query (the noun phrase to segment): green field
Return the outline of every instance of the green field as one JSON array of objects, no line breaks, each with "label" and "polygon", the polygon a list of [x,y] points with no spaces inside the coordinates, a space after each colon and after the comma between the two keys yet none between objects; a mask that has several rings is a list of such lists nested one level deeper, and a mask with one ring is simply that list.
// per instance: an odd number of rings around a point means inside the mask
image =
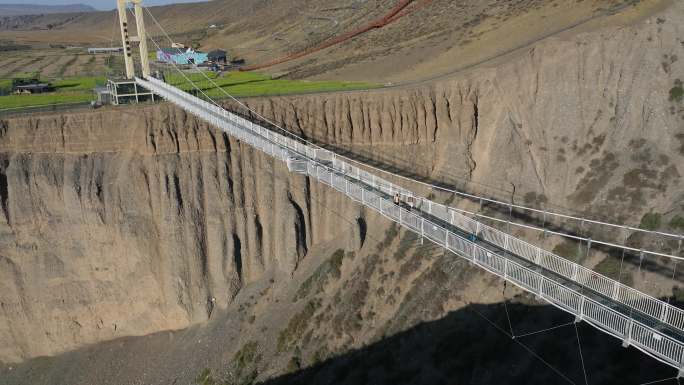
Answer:
[{"label": "green field", "polygon": [[52,82],[52,83],[59,92],[66,91],[87,91],[92,92],[93,88],[97,86],[101,86],[106,84],[106,79],[103,77],[75,77],[71,78],[56,80]]},{"label": "green field", "polygon": [[[94,99],[94,94],[92,90],[96,85],[102,85],[106,83],[104,77],[75,77],[66,79],[50,80],[41,79],[44,81],[50,81],[55,88],[55,92],[41,94],[27,95],[12,95],[0,96],[0,110],[59,104],[88,102]],[[11,88],[11,79],[0,79],[0,88]]]},{"label": "green field", "polygon": [[254,72],[232,72],[224,74],[224,76],[218,76],[218,74],[214,72],[203,72],[205,73],[190,72],[180,73],[174,70],[173,72],[165,73],[165,80],[170,84],[176,85],[180,88],[186,89],[192,87],[188,81],[188,79],[201,87],[213,87],[213,84],[206,79],[207,77],[213,80],[213,82],[220,86],[225,86],[248,82],[272,80],[270,76],[265,74]]},{"label": "green field", "polygon": [[184,76],[178,73],[167,75],[166,81],[186,91],[194,90],[194,87],[185,77],[191,80],[198,87],[209,96],[213,98],[219,98],[228,97],[217,86],[221,88],[231,95],[237,97],[281,95],[321,92],[367,89],[380,87],[380,84],[359,82],[323,81],[314,81],[279,79],[272,79],[270,75],[252,72],[232,72],[220,77],[210,71],[205,74],[212,80],[208,81],[202,73],[188,73]]},{"label": "green field", "polygon": [[[280,79],[272,79],[270,75],[253,72],[231,72],[220,76],[212,72],[205,72],[211,81],[207,80],[204,74],[198,73],[187,73],[182,75],[178,72],[166,75],[166,81],[186,91],[194,90],[196,86],[212,98],[223,98],[227,97],[221,88],[234,97],[283,95],[319,92],[366,89],[379,87],[379,84],[356,82],[324,81],[311,81]],[[54,80],[50,80],[57,91],[51,93],[31,95],[12,95],[0,96],[0,110],[68,103],[88,102],[94,99],[94,94],[92,90],[95,86],[105,84],[105,78],[98,76],[90,77],[76,77]],[[0,79],[0,89],[6,89],[11,88],[11,79]],[[195,85],[191,84],[189,78]]]},{"label": "green field", "polygon": [[[282,95],[308,93],[338,91],[358,90],[363,89],[377,88],[382,86],[378,84],[358,82],[320,81],[300,81],[281,79],[283,80],[271,80],[247,84],[240,84],[231,86],[223,87],[228,93],[236,97],[264,96],[275,95]],[[210,96],[225,96],[220,90],[211,90]]]},{"label": "green field", "polygon": [[0,79],[0,95],[2,94],[9,93],[11,90],[11,86],[12,82],[11,79]]},{"label": "green field", "polygon": [[26,107],[34,107],[61,104],[88,102],[94,99],[94,95],[89,92],[69,92],[59,93],[51,93],[31,95],[20,95],[0,96],[0,111],[7,109],[16,109]]}]

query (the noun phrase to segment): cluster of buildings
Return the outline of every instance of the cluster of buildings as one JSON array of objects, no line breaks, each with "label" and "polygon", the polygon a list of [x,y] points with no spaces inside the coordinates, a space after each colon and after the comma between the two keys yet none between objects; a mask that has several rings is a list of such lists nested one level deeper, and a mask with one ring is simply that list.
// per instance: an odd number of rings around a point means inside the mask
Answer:
[{"label": "cluster of buildings", "polygon": [[163,48],[158,50],[156,56],[157,61],[167,63],[180,65],[197,64],[226,64],[228,61],[227,52],[223,50],[215,50],[207,53],[193,50],[189,48],[188,49],[178,48]]},{"label": "cluster of buildings", "polygon": [[[173,43],[171,47],[158,49],[155,57],[157,62],[180,65],[202,65],[211,67],[217,69],[227,69],[236,67],[244,64],[244,60],[240,59],[230,60],[226,51],[219,49],[208,52],[197,51],[187,47],[179,43]],[[88,53],[93,55],[102,54],[114,54],[124,52],[123,47],[92,47],[87,49]]]},{"label": "cluster of buildings", "polygon": [[[181,44],[175,43],[169,48],[163,48],[156,51],[156,60],[165,63],[181,65],[196,64],[210,64],[223,65],[228,64],[228,59],[227,52],[223,50],[215,50],[207,52],[196,51]],[[123,47],[92,47],[87,49],[89,54],[111,54],[123,52]]]},{"label": "cluster of buildings", "polygon": [[[177,65],[195,65],[208,67],[213,71],[219,71],[234,68],[244,64],[244,60],[240,59],[229,60],[227,52],[219,49],[208,52],[201,52],[185,46],[179,43],[173,43],[171,47],[158,49],[155,54],[156,62]],[[99,86],[94,89],[96,100],[92,102],[94,107],[107,104],[117,105],[150,101],[154,102],[156,98],[152,92],[141,87],[132,79],[108,79],[107,86]],[[87,49],[90,54],[111,54],[124,52],[123,47],[101,48],[96,47]]]}]

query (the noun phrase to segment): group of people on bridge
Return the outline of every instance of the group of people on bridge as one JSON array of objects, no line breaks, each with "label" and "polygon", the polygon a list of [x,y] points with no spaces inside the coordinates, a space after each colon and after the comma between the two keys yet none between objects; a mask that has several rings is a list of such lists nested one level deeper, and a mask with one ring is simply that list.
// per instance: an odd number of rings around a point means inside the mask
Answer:
[{"label": "group of people on bridge", "polygon": [[416,202],[416,198],[412,196],[406,196],[406,199],[402,199],[401,193],[397,192],[394,196],[394,204],[400,207],[403,207],[410,211],[415,207]]},{"label": "group of people on bridge", "polygon": [[[402,195],[398,192],[394,194],[393,199],[394,204],[399,207],[403,207],[409,211],[411,211],[416,205],[416,198],[409,195],[405,196],[405,199],[402,199]],[[472,242],[477,241],[477,234],[467,233],[467,239]]]}]

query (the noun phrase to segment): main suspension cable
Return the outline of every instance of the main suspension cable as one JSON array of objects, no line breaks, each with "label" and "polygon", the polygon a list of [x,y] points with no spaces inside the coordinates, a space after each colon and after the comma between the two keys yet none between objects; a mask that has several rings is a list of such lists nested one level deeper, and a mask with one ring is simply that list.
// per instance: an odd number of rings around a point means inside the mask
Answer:
[{"label": "main suspension cable", "polygon": [[[500,201],[438,186],[410,178],[370,165],[363,163],[336,153],[336,156],[346,161],[414,183],[417,183],[436,190],[440,190],[471,199],[475,199],[507,207],[511,210],[513,209],[524,210],[539,214],[556,216],[562,218],[605,226],[667,237],[683,239],[684,235],[673,234],[643,229],[599,221],[537,209]],[[201,70],[196,63],[192,63],[192,67],[198,71],[205,79],[226,96],[250,113],[290,136],[317,148],[323,147],[280,126],[248,106],[228,92],[207,75],[205,71]],[[590,239],[560,232],[556,232],[528,225],[508,221],[451,207],[452,209],[472,215],[502,222],[507,222],[511,225],[542,232],[579,240],[589,241]],[[668,258],[684,260],[684,257],[645,250],[641,250],[608,242],[591,239],[591,242],[610,247],[625,249],[635,252],[641,252]],[[174,43],[169,34],[147,7],[143,7],[151,18],[171,44]],[[223,108],[220,104],[203,92],[201,93],[217,106]],[[193,82],[184,75],[187,80],[192,83],[195,88],[200,90]],[[179,48],[179,54],[184,54]],[[161,49],[155,41],[155,45]],[[175,65],[172,60],[171,64]]]},{"label": "main suspension cable", "polygon": [[[619,227],[628,230],[654,234],[663,236],[678,237],[682,237],[681,235],[671,234],[607,223],[545,211],[540,211],[536,209],[526,207],[510,203],[506,203],[453,190],[448,189],[412,179],[369,165],[363,164],[357,161],[338,154],[339,157],[351,162],[406,180],[424,185],[432,188],[449,192],[471,198],[475,198],[496,204],[509,206],[509,210],[516,209],[536,211],[538,213],[543,213],[545,218],[547,214],[575,220],[607,226]],[[318,144],[312,142],[284,128],[252,109],[229,93],[212,79],[206,75],[206,73],[193,64],[193,66],[205,79],[226,96],[250,113],[291,136],[296,138],[308,144],[321,148]],[[552,231],[528,225],[502,220],[501,219],[461,209],[453,209],[478,217],[482,217],[496,221],[507,222],[511,225],[561,236],[573,239],[580,240],[589,241],[589,238],[581,237],[565,233]],[[591,242],[610,247],[625,249],[636,252],[642,251],[646,253],[669,258],[684,260],[684,257],[644,250],[640,250],[633,248],[608,242],[597,240],[591,240]],[[144,8],[167,39],[173,44],[173,41],[168,33],[149,10],[150,9]],[[212,99],[212,102],[218,106],[220,105]],[[183,54],[179,48],[178,53]]]}]

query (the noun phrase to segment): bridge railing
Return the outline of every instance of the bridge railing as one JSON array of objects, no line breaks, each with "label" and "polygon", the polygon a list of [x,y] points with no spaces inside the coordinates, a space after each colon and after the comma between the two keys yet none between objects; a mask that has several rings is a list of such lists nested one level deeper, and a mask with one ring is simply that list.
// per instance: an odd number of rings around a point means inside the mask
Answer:
[{"label": "bridge railing", "polygon": [[390,195],[398,193],[403,197],[415,200],[417,208],[459,228],[464,230],[527,260],[614,300],[661,321],[684,332],[684,310],[678,308],[576,263],[534,245],[528,243],[507,233],[484,224],[469,217],[457,210],[416,195],[412,192],[376,176],[355,166],[351,165],[340,159],[334,157],[333,166],[336,170],[356,178],[373,187]]},{"label": "bridge railing", "polygon": [[[307,160],[306,173],[410,230],[451,251],[457,255],[535,295],[551,304],[580,318],[663,362],[680,369],[684,366],[684,344],[658,330],[625,315],[589,297],[511,259],[491,251],[432,221],[397,205],[372,190],[379,190],[390,196],[395,193],[411,193],[365,171],[340,162],[333,154],[332,165],[322,164],[314,159]],[[442,205],[417,197],[421,202],[419,209],[456,227],[473,234],[549,270],[602,293],[612,288],[608,298],[627,304],[647,314],[656,314],[659,308],[661,312],[659,319],[670,324],[682,324],[676,308],[653,307],[654,302],[644,294],[613,281],[608,284],[598,284],[593,280],[601,279],[597,273],[528,244],[505,233],[476,221]],[[192,96],[178,91],[162,82],[137,79],[140,83],[161,96],[230,134],[253,145],[260,150],[286,162],[293,152],[306,156],[316,152],[306,145],[254,124],[247,120]]]},{"label": "bridge railing", "polygon": [[[272,143],[283,146],[309,158],[325,162],[331,161],[334,170],[359,180],[375,189],[390,195],[398,193],[403,197],[415,200],[418,209],[479,237],[514,254],[590,289],[602,295],[621,303],[684,332],[684,310],[678,308],[560,256],[519,239],[467,216],[455,209],[429,200],[360,168],[350,164],[330,151],[305,144],[298,140],[274,132],[215,105],[190,95],[168,84],[150,77],[151,83],[188,102],[197,111],[207,110],[228,119],[249,131],[254,132]],[[287,153],[274,154],[274,150],[269,153],[283,160],[287,159]],[[196,100],[188,100],[189,96]]]},{"label": "bridge railing", "polygon": [[[562,310],[569,312],[616,337],[625,341],[664,362],[679,368],[684,355],[684,344],[663,334],[657,330],[633,320],[629,317],[609,307],[555,281],[534,270],[484,248],[437,224],[397,205],[376,193],[366,189],[362,184],[346,179],[344,190],[341,184],[341,174],[333,176],[335,189],[345,193],[351,198],[371,208],[408,229],[468,260],[482,268],[534,294]],[[316,171],[312,176],[329,185],[329,175],[336,172],[319,165],[314,165]]]}]

